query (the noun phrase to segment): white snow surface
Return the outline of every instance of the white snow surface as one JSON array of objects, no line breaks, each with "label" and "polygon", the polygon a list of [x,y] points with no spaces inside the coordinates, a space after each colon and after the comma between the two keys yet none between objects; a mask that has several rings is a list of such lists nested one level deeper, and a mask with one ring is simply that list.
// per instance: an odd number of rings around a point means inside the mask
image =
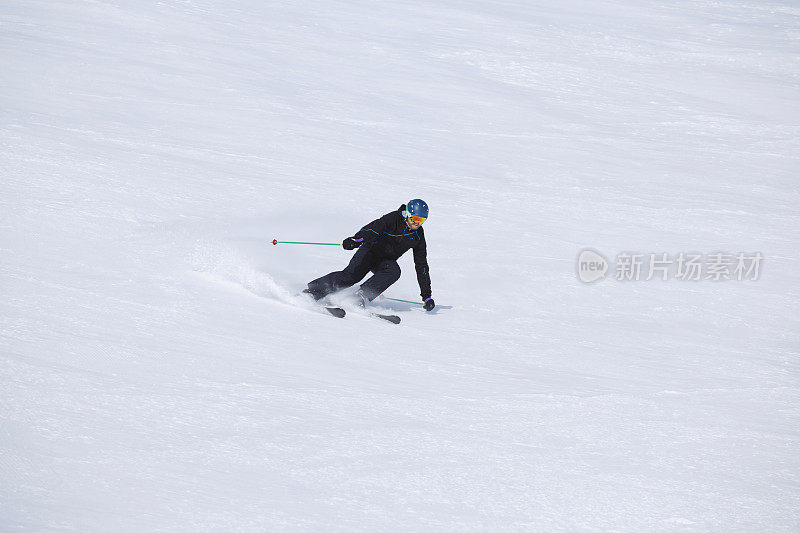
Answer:
[{"label": "white snow surface", "polygon": [[[798,531],[800,527],[799,281],[800,171],[800,7],[795,1],[495,0],[298,1],[6,0],[0,11],[0,531]],[[431,205],[425,228],[436,310],[385,300],[375,306],[402,316],[399,327],[352,312],[342,321],[299,304],[295,295],[309,280],[346,265],[352,253],[330,246],[271,245],[272,240],[336,242],[415,196]],[[763,253],[759,280],[662,280],[579,282],[575,257],[587,247],[614,258],[621,253]],[[404,274],[385,296],[413,300],[420,298],[410,253],[399,260]]]}]

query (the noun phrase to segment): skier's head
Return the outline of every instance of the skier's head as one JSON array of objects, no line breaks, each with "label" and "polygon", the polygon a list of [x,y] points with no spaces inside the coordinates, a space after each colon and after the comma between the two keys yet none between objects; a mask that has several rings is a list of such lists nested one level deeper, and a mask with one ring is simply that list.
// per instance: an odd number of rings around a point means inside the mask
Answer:
[{"label": "skier's head", "polygon": [[422,199],[413,199],[406,204],[405,209],[402,213],[408,226],[412,229],[416,229],[420,227],[423,222],[427,219],[429,211],[428,205]]}]

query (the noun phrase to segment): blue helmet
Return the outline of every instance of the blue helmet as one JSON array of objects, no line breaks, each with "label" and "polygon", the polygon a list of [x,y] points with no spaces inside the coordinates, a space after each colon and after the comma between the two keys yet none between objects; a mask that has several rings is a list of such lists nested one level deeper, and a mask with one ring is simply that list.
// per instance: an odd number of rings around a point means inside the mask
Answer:
[{"label": "blue helmet", "polygon": [[406,204],[406,209],[403,215],[407,218],[411,217],[415,220],[421,223],[425,221],[428,217],[429,211],[428,205],[422,199],[413,199]]}]

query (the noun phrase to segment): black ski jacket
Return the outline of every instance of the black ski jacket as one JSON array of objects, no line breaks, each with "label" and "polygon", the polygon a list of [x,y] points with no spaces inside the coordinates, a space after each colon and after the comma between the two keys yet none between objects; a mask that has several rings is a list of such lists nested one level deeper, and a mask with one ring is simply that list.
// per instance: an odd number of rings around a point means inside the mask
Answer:
[{"label": "black ski jacket", "polygon": [[426,241],[422,227],[412,230],[408,227],[402,214],[406,207],[404,203],[398,210],[388,213],[380,218],[366,225],[353,236],[355,240],[363,239],[363,246],[369,247],[372,253],[381,258],[396,260],[408,250],[413,248],[413,255],[417,277],[423,301],[431,297],[431,284],[427,259]]}]

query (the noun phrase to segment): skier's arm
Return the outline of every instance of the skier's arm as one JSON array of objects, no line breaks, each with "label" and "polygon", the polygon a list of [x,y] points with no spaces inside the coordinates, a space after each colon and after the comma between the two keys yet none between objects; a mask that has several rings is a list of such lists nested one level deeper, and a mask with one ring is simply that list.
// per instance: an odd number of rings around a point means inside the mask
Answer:
[{"label": "skier's arm", "polygon": [[358,245],[374,242],[387,228],[393,214],[395,213],[390,213],[380,218],[373,221],[361,228],[353,237],[354,240],[360,244]]},{"label": "skier's arm", "polygon": [[420,243],[413,248],[413,255],[418,283],[420,288],[422,300],[424,301],[431,298],[431,282],[429,272],[429,267],[427,261],[427,252],[425,239],[423,235]]}]

